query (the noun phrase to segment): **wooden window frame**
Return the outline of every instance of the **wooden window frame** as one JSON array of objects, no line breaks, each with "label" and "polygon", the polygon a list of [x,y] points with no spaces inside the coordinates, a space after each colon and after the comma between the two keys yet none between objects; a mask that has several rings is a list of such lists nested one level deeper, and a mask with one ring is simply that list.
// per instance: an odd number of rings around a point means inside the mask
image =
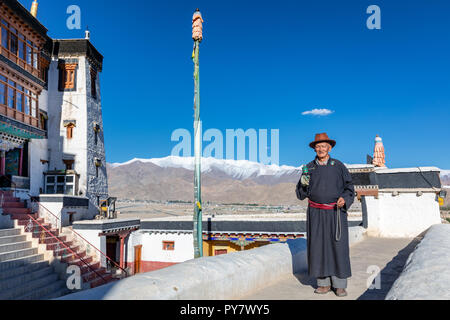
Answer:
[{"label": "wooden window frame", "polygon": [[[23,83],[14,79],[10,76],[1,72],[2,77],[6,78],[6,81],[0,78],[0,83],[5,86],[5,101],[0,101],[0,114],[13,118],[18,121],[39,128],[39,106],[38,93],[34,90],[30,89]],[[17,95],[18,93],[22,95],[22,111],[17,110]],[[13,90],[12,103],[12,107],[9,106],[10,98],[9,90]],[[23,89],[21,90],[17,87],[19,86]]]},{"label": "wooden window frame", "polygon": [[[29,38],[25,36],[23,32],[17,26],[13,26],[9,21],[6,21],[4,17],[0,17],[0,27],[6,30],[8,39],[7,40],[8,48],[3,46],[3,35],[0,31],[0,49],[2,54],[15,63],[27,71],[38,77],[41,77],[40,66],[41,49],[36,45],[36,43]],[[17,48],[16,52],[11,50],[11,45],[12,33],[17,37]],[[23,59],[19,55],[19,48],[21,41],[23,46]],[[16,29],[16,33],[12,32],[11,29],[12,28]],[[7,23],[3,23],[3,19]]]},{"label": "wooden window frame", "polygon": [[67,91],[76,90],[76,72],[78,65],[77,63],[60,63],[58,67],[59,69],[59,87],[60,91]]},{"label": "wooden window frame", "polygon": [[74,124],[69,124],[66,128],[66,138],[69,140],[73,139],[73,134],[75,126]]},{"label": "wooden window frame", "polygon": [[175,249],[175,241],[163,241],[162,243],[163,249],[163,251],[174,251]]}]

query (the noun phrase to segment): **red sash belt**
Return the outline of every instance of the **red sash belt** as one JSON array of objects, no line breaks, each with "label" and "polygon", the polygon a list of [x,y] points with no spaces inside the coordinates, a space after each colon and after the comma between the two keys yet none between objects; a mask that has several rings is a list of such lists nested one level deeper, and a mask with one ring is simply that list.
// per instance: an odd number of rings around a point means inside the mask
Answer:
[{"label": "red sash belt", "polygon": [[321,209],[326,210],[334,210],[337,203],[323,204],[316,203],[310,200],[309,201],[309,206],[313,208]]}]

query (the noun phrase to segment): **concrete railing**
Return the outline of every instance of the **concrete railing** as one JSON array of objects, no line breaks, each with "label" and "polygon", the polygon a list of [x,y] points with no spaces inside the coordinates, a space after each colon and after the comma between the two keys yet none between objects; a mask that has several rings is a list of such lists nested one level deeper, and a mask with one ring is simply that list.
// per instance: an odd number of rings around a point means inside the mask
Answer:
[{"label": "concrete railing", "polygon": [[410,256],[401,275],[394,284],[386,297],[386,300],[450,300],[450,274],[449,270],[450,260],[450,225],[435,225],[430,228],[421,242]]},{"label": "concrete railing", "polygon": [[289,241],[285,244],[274,244],[247,251],[231,253],[226,255],[207,257],[189,261],[160,270],[134,276],[93,289],[72,294],[59,299],[66,300],[218,300],[237,299],[271,284],[275,283],[290,275],[307,270],[306,239],[297,239]]}]

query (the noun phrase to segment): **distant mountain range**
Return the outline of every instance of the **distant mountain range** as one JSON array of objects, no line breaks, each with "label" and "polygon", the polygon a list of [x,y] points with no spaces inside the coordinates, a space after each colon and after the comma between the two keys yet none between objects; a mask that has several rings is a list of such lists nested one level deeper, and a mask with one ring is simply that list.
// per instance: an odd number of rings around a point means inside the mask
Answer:
[{"label": "distant mountain range", "polygon": [[[288,205],[299,204],[295,194],[295,187],[301,175],[301,167],[280,166],[274,165],[265,165],[244,160],[220,160],[212,158],[202,158],[202,194],[203,200],[215,203],[232,203],[278,205],[283,204]],[[110,195],[123,199],[164,201],[194,201],[193,184],[194,158],[171,157],[152,159],[134,159],[125,163],[107,164]],[[442,180],[444,185],[450,185],[450,171],[443,171]]]},{"label": "distant mountain range", "polygon": [[[298,204],[295,192],[295,186],[300,177],[301,168],[272,165],[268,166],[248,161],[222,160],[211,158],[202,158],[202,200],[217,203],[236,203],[273,205],[286,204]],[[194,158],[168,157],[159,159],[136,159],[120,164],[116,163],[107,165],[110,195],[123,199],[131,199],[163,201],[194,201],[193,183]]]},{"label": "distant mountain range", "polygon": [[450,188],[450,170],[443,170],[441,173],[441,177],[442,185],[447,186],[449,186]]}]

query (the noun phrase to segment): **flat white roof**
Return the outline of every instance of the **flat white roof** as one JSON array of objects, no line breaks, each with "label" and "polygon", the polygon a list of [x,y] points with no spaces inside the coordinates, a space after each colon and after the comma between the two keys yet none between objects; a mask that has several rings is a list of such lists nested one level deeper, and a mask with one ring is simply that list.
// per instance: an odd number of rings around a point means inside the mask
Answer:
[{"label": "flat white roof", "polygon": [[436,167],[414,167],[412,168],[399,168],[395,169],[383,168],[376,168],[376,173],[386,174],[393,173],[401,173],[420,172],[439,172],[442,170]]}]

